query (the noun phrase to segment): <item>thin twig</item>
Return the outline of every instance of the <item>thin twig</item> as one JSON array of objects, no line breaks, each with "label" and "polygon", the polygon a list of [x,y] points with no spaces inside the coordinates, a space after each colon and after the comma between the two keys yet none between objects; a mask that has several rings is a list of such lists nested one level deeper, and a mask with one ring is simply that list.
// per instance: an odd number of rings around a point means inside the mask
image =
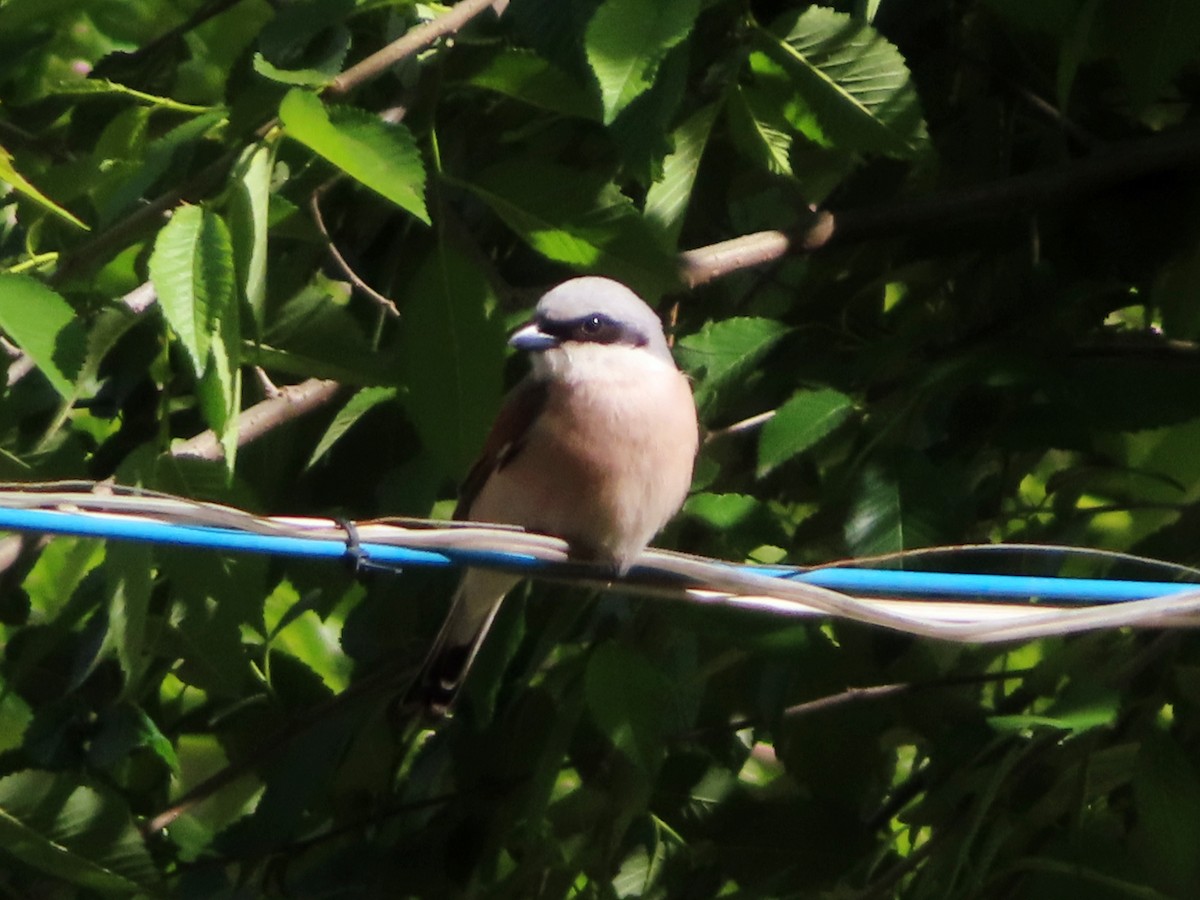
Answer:
[{"label": "thin twig", "polygon": [[261,366],[253,366],[252,370],[259,384],[265,398],[275,398],[280,396],[280,389],[270,378]]},{"label": "thin twig", "polygon": [[444,36],[457,32],[471,20],[495,4],[495,0],[462,0],[444,14],[414,28],[388,46],[362,60],[336,77],[327,87],[325,93],[335,97],[344,95],[361,84],[378,76],[392,66]]},{"label": "thin twig", "polygon": [[[996,683],[1019,679],[1033,673],[1033,667],[1002,672],[972,674],[948,677],[917,682],[902,682],[851,687],[834,694],[827,695],[787,707],[781,711],[781,719],[794,719],[850,704],[874,700],[905,693],[936,689],[947,689]],[[753,716],[734,720],[719,726],[721,731],[736,731],[762,724],[761,718]],[[703,728],[689,733],[690,738],[713,732],[717,728]]]},{"label": "thin twig", "polygon": [[708,443],[722,437],[756,429],[775,417],[777,410],[770,410],[765,412],[757,414],[725,427],[711,431],[705,436],[704,443]]},{"label": "thin twig", "polygon": [[356,273],[337,247],[326,226],[320,208],[320,198],[327,185],[323,185],[312,192],[309,203],[310,209],[314,223],[325,241],[326,247],[337,266],[356,287],[370,298],[388,314],[398,318],[400,314],[398,309],[393,301],[377,291]]}]

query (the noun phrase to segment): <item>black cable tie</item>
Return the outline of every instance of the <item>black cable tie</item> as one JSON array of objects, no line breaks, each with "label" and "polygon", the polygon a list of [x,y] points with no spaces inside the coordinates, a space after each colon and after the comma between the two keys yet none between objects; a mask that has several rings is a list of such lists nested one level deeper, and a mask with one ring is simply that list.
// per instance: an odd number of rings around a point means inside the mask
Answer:
[{"label": "black cable tie", "polygon": [[370,555],[362,546],[357,527],[353,521],[337,516],[333,521],[339,527],[346,532],[347,536],[343,558],[353,574],[357,575],[365,572],[382,571],[398,574],[403,571],[403,567],[397,564],[375,562]]},{"label": "black cable tie", "polygon": [[370,556],[362,547],[358,531],[354,522],[346,518],[338,517],[333,520],[347,535],[344,558],[354,574],[358,574],[369,565]]}]

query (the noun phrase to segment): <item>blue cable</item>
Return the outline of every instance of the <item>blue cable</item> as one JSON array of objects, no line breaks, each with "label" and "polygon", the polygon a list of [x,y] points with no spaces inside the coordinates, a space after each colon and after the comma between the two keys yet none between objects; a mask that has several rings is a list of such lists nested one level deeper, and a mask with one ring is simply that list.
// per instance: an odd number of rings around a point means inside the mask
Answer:
[{"label": "blue cable", "polygon": [[[0,528],[85,537],[120,539],[178,546],[249,552],[310,558],[339,559],[347,556],[347,547],[345,541],[284,535],[272,535],[206,526],[121,518],[51,510],[0,508]],[[361,547],[372,560],[385,564],[443,567],[457,566],[460,562],[446,553],[365,542]],[[539,562],[535,557],[522,554],[464,551],[463,555],[479,562],[500,562],[520,568],[532,568]]]},{"label": "blue cable", "polygon": [[[1063,577],[944,573],[843,567],[806,570],[792,568],[735,566],[741,571],[795,580],[844,592],[886,596],[923,597],[979,597],[991,599],[1027,599],[1033,597],[1053,601],[1094,602],[1125,602],[1200,590],[1200,585],[1177,582],[1088,579]],[[340,540],[264,534],[208,526],[130,519],[59,510],[0,508],[0,529],[137,541],[178,546],[338,560],[347,556],[347,543]],[[493,563],[531,572],[544,564],[529,554],[471,550],[441,552],[367,542],[360,547],[372,562],[400,566],[452,567],[466,562]]]},{"label": "blue cable", "polygon": [[1145,599],[1200,590],[1200,585],[1176,582],[1136,581],[1111,579],[929,572],[833,567],[808,571],[793,578],[831,589],[876,595],[929,596],[971,596],[991,599],[1036,598],[1051,601],[1120,602]]}]

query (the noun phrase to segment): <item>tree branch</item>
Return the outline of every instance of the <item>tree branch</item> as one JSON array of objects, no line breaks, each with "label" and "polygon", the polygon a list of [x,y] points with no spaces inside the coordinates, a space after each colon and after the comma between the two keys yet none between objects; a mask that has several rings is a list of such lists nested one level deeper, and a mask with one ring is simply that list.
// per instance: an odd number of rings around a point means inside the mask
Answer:
[{"label": "tree branch", "polygon": [[444,36],[456,32],[489,7],[496,5],[496,0],[462,0],[442,15],[414,28],[388,46],[362,60],[333,79],[324,92],[335,97],[344,95],[364,82],[379,76],[385,70]]},{"label": "tree branch", "polygon": [[[279,426],[324,405],[333,399],[340,387],[337,381],[313,378],[299,383],[278,388],[277,394],[243,411],[238,418],[238,446],[244,446]],[[211,429],[187,440],[175,444],[170,451],[172,456],[188,456],[211,460],[223,459],[223,452],[218,437]]]},{"label": "tree branch", "polygon": [[971,221],[1035,209],[1075,198],[1158,171],[1200,165],[1200,130],[1185,129],[1115,146],[1087,158],[1055,168],[871,208],[818,212],[805,227],[793,233],[763,231],[683,252],[679,256],[681,280],[691,289],[739,270],[836,245],[850,244],[920,231],[936,231]]}]

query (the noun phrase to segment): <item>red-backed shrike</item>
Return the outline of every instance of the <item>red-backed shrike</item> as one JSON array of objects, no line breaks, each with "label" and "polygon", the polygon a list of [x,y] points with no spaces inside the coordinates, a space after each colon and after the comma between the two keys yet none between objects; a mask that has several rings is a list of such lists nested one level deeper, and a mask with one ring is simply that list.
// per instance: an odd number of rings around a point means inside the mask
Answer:
[{"label": "red-backed shrike", "polygon": [[[618,574],[626,571],[682,504],[689,488],[698,444],[698,425],[690,384],[674,363],[658,316],[638,296],[620,283],[601,277],[579,277],[555,287],[539,300],[533,321],[515,332],[508,343],[532,355],[532,371],[508,395],[477,461],[464,481],[454,518],[508,524],[566,539],[574,556],[610,563]],[[434,713],[448,711],[503,598],[520,579],[494,570],[467,569],[460,583],[446,620],[414,685],[415,697]]]}]

